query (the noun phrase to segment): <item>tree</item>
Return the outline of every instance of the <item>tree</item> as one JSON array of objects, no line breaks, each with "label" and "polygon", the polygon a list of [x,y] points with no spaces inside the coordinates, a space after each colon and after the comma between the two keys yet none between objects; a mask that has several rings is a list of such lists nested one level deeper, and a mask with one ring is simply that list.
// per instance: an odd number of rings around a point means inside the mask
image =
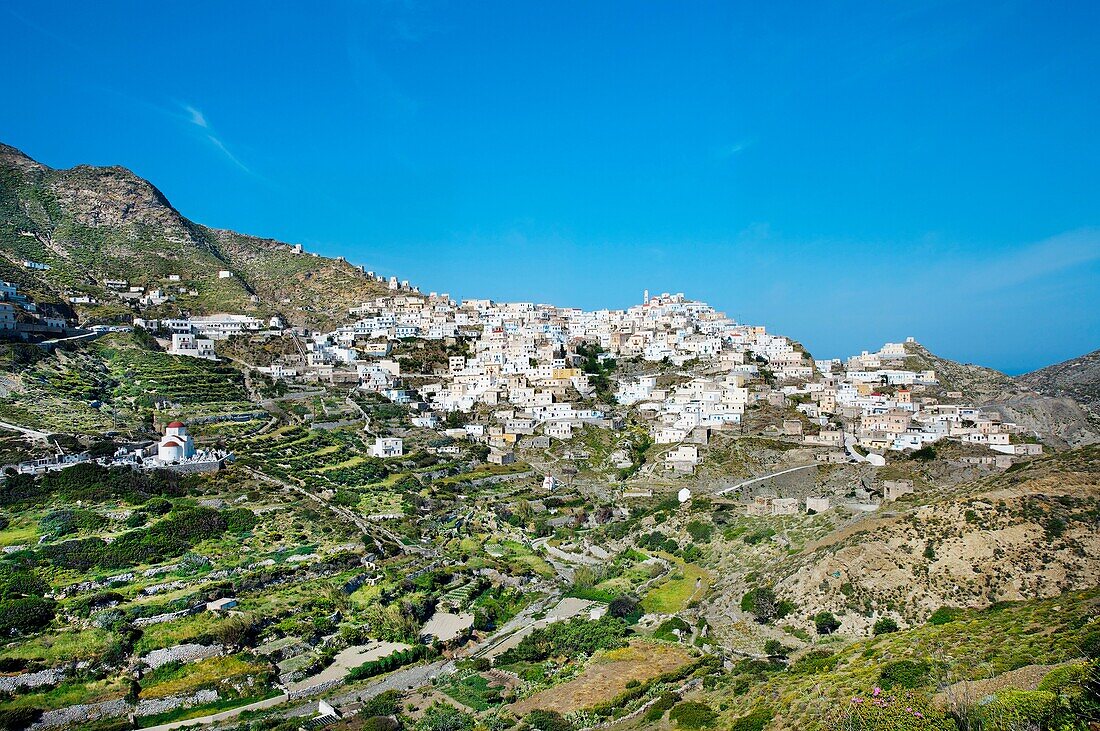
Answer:
[{"label": "tree", "polygon": [[878,635],[897,632],[899,628],[895,620],[888,617],[883,617],[876,621],[873,627],[873,634],[877,636]]},{"label": "tree", "polygon": [[525,525],[530,522],[534,514],[534,510],[529,502],[524,499],[519,499],[515,505],[514,513],[522,522]]},{"label": "tree", "polygon": [[777,617],[777,598],[774,590],[769,587],[756,587],[745,594],[741,602],[741,610],[750,612],[755,615],[757,621],[763,624],[769,623]]},{"label": "tree", "polygon": [[608,608],[608,612],[611,616],[619,618],[625,618],[634,614],[638,609],[639,605],[639,601],[636,597],[629,595],[621,595],[612,600]]},{"label": "tree", "polygon": [[841,626],[841,622],[830,612],[824,611],[814,615],[813,619],[818,634],[825,635],[832,634]]}]

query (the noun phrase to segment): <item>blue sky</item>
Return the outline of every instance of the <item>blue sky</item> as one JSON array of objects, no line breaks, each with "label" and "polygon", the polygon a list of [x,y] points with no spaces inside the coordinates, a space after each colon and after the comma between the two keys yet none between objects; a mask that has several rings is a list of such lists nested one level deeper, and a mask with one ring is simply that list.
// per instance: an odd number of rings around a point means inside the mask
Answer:
[{"label": "blue sky", "polygon": [[89,3],[10,0],[0,6],[4,92],[0,97],[0,139],[57,168],[82,163],[125,165],[153,181],[185,215],[202,223],[295,242],[458,296],[532,300],[587,307],[622,307],[640,300],[642,290],[679,291],[804,342],[817,356],[840,356],[913,335],[940,354],[1018,373],[1100,347],[1100,2],[627,3],[623,2]]}]

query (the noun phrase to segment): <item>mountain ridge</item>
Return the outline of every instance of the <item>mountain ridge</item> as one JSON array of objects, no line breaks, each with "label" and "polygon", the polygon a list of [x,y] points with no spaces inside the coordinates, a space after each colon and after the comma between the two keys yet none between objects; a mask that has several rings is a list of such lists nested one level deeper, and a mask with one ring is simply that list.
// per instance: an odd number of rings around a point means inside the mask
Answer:
[{"label": "mountain ridge", "polygon": [[[123,320],[134,311],[104,285],[108,278],[151,289],[164,289],[173,301],[141,312],[145,317],[230,311],[264,317],[279,314],[291,324],[315,327],[330,326],[345,316],[348,308],[386,292],[386,287],[348,262],[304,252],[292,244],[198,224],[182,214],[154,184],[124,167],[79,165],[57,170],[34,160],[19,149],[0,142],[0,277],[14,282],[44,304],[63,311],[75,311],[83,320]],[[94,297],[96,305],[70,307],[69,298]],[[26,260],[44,264],[48,270],[27,269]]]}]

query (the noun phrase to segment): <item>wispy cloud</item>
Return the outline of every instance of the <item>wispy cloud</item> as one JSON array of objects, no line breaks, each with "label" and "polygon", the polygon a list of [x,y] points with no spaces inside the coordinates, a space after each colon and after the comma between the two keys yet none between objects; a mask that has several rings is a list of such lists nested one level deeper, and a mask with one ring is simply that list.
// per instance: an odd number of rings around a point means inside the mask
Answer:
[{"label": "wispy cloud", "polygon": [[1086,227],[1069,231],[1012,251],[977,268],[968,278],[980,289],[991,290],[1007,288],[1030,282],[1045,276],[1076,267],[1089,265],[1100,260],[1100,229]]},{"label": "wispy cloud", "polygon": [[214,132],[205,115],[200,109],[191,104],[182,103],[180,105],[185,113],[187,121],[192,125],[205,131],[205,139],[237,167],[248,174],[253,175],[253,171],[236,155],[232,152],[222,139]]},{"label": "wispy cloud", "polygon": [[209,133],[207,136],[210,142],[228,158],[233,163],[242,170],[253,175],[253,171],[231,152],[219,138]]},{"label": "wispy cloud", "polygon": [[184,105],[184,108],[190,116],[190,121],[195,125],[205,129],[205,128],[209,127],[204,115],[200,110],[190,105]]},{"label": "wispy cloud", "polygon": [[717,148],[713,151],[714,157],[723,160],[733,158],[752,146],[753,140],[743,140],[734,143],[721,146]]}]

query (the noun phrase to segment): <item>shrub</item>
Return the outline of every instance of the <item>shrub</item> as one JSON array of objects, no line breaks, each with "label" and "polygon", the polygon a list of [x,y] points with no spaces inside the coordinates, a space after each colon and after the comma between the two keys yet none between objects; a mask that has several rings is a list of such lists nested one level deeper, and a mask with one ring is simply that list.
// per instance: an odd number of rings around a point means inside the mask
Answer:
[{"label": "shrub", "polygon": [[474,727],[475,720],[473,716],[460,710],[449,704],[441,702],[436,702],[426,710],[424,715],[414,726],[415,731],[468,731]]},{"label": "shrub", "polygon": [[954,621],[961,613],[961,609],[950,607],[941,607],[933,612],[928,619],[928,623],[934,625],[942,625]]},{"label": "shrub", "polygon": [[244,508],[239,508],[224,512],[223,515],[226,527],[226,531],[232,533],[241,533],[252,530],[258,522],[256,515],[249,510]]},{"label": "shrub", "polygon": [[713,528],[711,524],[698,520],[692,520],[687,524],[686,529],[694,542],[703,543],[709,542],[712,536]]},{"label": "shrub", "polygon": [[746,715],[739,718],[731,725],[730,731],[762,731],[772,719],[774,717],[774,713],[770,708],[760,707],[751,711]]},{"label": "shrub", "polygon": [[526,724],[537,731],[572,731],[572,724],[567,720],[557,711],[536,709],[528,714],[524,719]]},{"label": "shrub", "polygon": [[879,635],[897,632],[899,628],[895,620],[888,617],[883,617],[875,622],[873,629],[873,635]]},{"label": "shrub", "polygon": [[779,640],[772,638],[765,641],[763,648],[765,653],[770,656],[785,656],[790,652],[790,648],[785,647]]},{"label": "shrub", "polygon": [[22,571],[13,571],[9,573],[0,573],[0,599],[13,599],[26,596],[43,596],[49,589],[48,584],[36,575]]},{"label": "shrub", "polygon": [[397,720],[388,716],[372,716],[364,719],[359,727],[359,731],[398,731],[401,727]]},{"label": "shrub", "polygon": [[53,600],[35,596],[0,601],[0,635],[9,635],[13,632],[26,633],[37,631],[45,627],[53,620],[55,611],[55,604]]},{"label": "shrub", "polygon": [[913,451],[908,457],[913,460],[928,461],[934,460],[936,457],[936,451],[934,447],[929,445]]},{"label": "shrub", "polygon": [[976,712],[982,722],[982,728],[991,731],[1013,731],[1019,728],[1046,728],[1058,708],[1058,697],[1050,691],[1027,691],[1012,689],[997,691],[992,702],[980,707]]},{"label": "shrub", "polygon": [[842,625],[831,612],[824,611],[814,615],[813,619],[816,630],[820,635],[825,635],[832,634]]},{"label": "shrub", "polygon": [[652,703],[645,713],[644,718],[646,721],[653,722],[661,718],[665,712],[675,706],[679,699],[676,694],[669,692],[664,692]]},{"label": "shrub", "polygon": [[681,635],[690,634],[690,625],[684,620],[677,616],[673,616],[661,623],[654,631],[654,638],[674,642],[679,640],[675,633],[678,629]]},{"label": "shrub", "polygon": [[675,721],[680,728],[697,729],[712,728],[718,717],[718,713],[704,703],[693,701],[685,701],[679,703],[671,709],[669,716],[670,720]]},{"label": "shrub", "polygon": [[767,624],[778,618],[783,618],[793,610],[794,606],[791,602],[778,599],[773,589],[764,586],[753,588],[743,596],[740,605],[742,610],[753,614],[758,622]]},{"label": "shrub", "polygon": [[815,649],[807,652],[797,659],[791,667],[791,671],[795,673],[811,674],[820,672],[831,671],[837,664],[840,660],[831,650],[823,649]]},{"label": "shrub", "polygon": [[1100,630],[1095,630],[1086,634],[1082,639],[1080,643],[1080,647],[1083,655],[1093,659],[1100,659]]},{"label": "shrub", "polygon": [[42,711],[37,708],[20,708],[0,709],[0,728],[4,731],[19,731],[29,727],[41,717]]},{"label": "shrub", "polygon": [[857,696],[834,711],[827,720],[826,728],[836,731],[958,731],[955,722],[930,704],[924,697],[908,692],[899,696],[873,694],[869,697]]},{"label": "shrub", "polygon": [[402,698],[401,692],[396,690],[388,690],[366,701],[359,712],[361,715],[372,716],[389,716],[397,714],[400,709],[400,705]]},{"label": "shrub", "polygon": [[909,660],[905,659],[887,663],[880,671],[880,684],[883,690],[889,690],[895,687],[909,688],[910,689],[920,687],[928,682],[930,667],[927,662]]},{"label": "shrub", "polygon": [[1089,667],[1085,664],[1079,663],[1059,667],[1054,669],[1047,674],[1037,686],[1037,690],[1059,694],[1068,687],[1083,684],[1089,677]]},{"label": "shrub", "polygon": [[348,674],[346,678],[350,681],[366,679],[394,670],[405,665],[413,663],[426,656],[432,651],[427,645],[417,645],[407,649],[397,651],[378,659],[364,663],[354,668]]}]

